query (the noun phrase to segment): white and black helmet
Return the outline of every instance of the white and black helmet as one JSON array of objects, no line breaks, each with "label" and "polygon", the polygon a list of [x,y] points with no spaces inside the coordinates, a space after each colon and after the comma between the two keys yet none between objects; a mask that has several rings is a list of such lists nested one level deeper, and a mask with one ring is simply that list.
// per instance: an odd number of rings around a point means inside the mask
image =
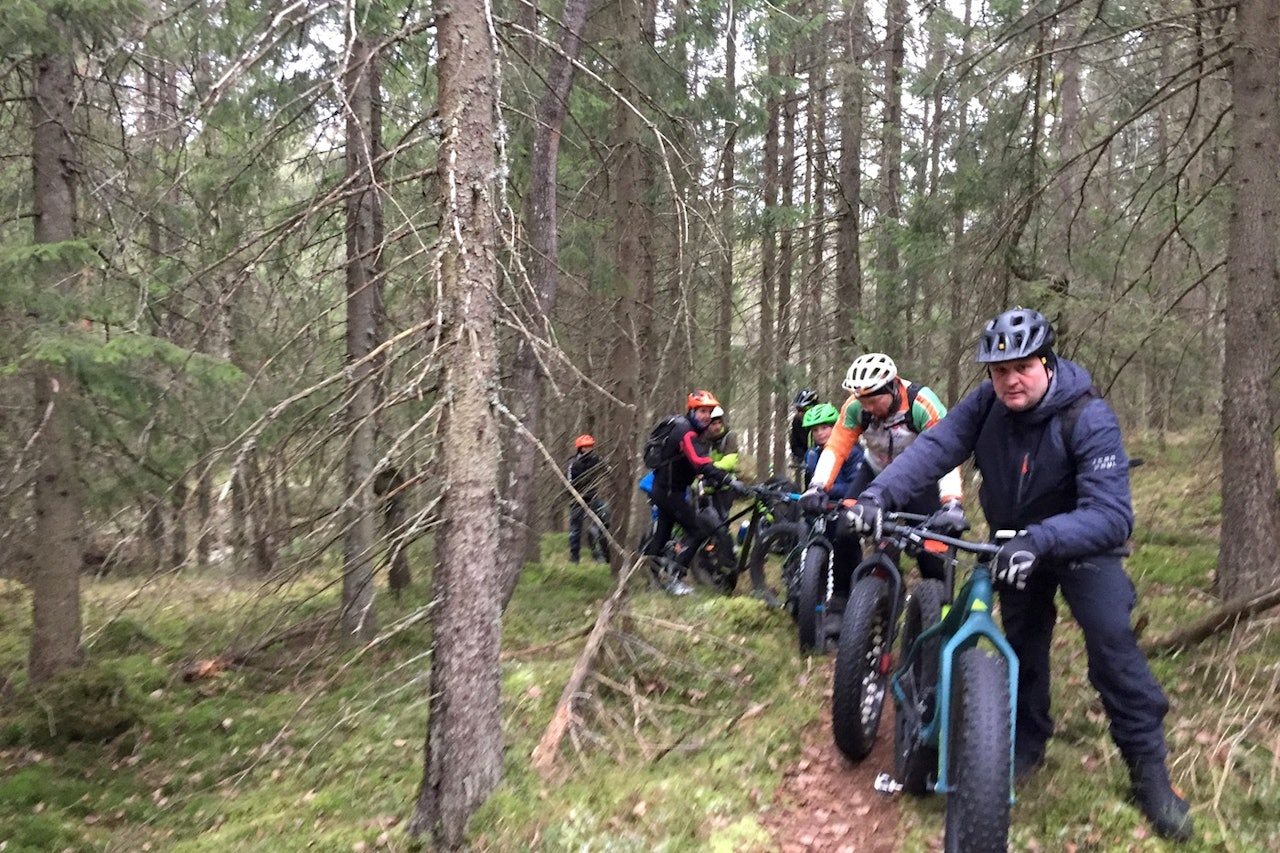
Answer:
[{"label": "white and black helmet", "polygon": [[998,315],[986,325],[979,341],[976,362],[981,363],[995,363],[1014,360],[1036,355],[1049,356],[1055,339],[1055,334],[1048,320],[1040,313],[1032,309],[1016,308]]},{"label": "white and black helmet", "polygon": [[842,385],[844,389],[860,396],[867,396],[899,378],[895,362],[888,355],[881,353],[870,353],[857,357],[849,367]]}]

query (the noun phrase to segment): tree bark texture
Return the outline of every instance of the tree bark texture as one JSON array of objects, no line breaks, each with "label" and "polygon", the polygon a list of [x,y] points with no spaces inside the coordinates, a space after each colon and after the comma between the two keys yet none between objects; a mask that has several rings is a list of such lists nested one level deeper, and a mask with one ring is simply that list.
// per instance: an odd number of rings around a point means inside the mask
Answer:
[{"label": "tree bark texture", "polygon": [[344,78],[346,106],[346,178],[350,186],[346,206],[346,329],[348,385],[346,407],[347,436],[346,471],[347,490],[344,515],[344,561],[342,591],[342,631],[348,639],[367,642],[376,635],[377,627],[374,576],[374,549],[377,532],[377,498],[374,487],[374,468],[377,462],[377,365],[370,355],[379,344],[382,312],[378,210],[381,204],[378,170],[380,133],[376,123],[379,90],[378,57],[371,41],[359,34],[352,34]]},{"label": "tree bark texture", "polygon": [[458,0],[437,7],[441,200],[439,269],[446,353],[443,380],[444,411],[442,460],[445,488],[439,546],[440,563],[434,574],[433,655],[430,683],[430,713],[424,753],[424,775],[408,833],[415,837],[430,833],[439,849],[458,849],[464,844],[467,822],[502,779],[500,688],[501,599],[498,572],[498,495],[500,444],[494,409],[498,359],[496,331],[498,269],[496,256],[498,171],[497,146],[499,85],[492,10],[484,0]]},{"label": "tree bark texture", "polygon": [[[31,586],[33,601],[33,630],[29,654],[29,676],[33,683],[41,682],[82,661],[79,574],[84,544],[81,494],[71,405],[75,396],[73,377],[46,363],[37,361],[33,373],[36,406],[33,449],[36,457],[34,497],[36,560]],[[76,238],[76,152],[72,136],[73,70],[70,57],[58,54],[47,54],[35,58],[32,106],[32,139],[34,234],[36,244],[59,244]],[[39,268],[39,285],[59,292],[64,297],[72,295],[76,273],[69,264],[56,259],[58,251]]]},{"label": "tree bark texture", "polygon": [[842,109],[840,117],[841,136],[838,169],[839,196],[836,204],[837,236],[836,265],[836,326],[833,332],[833,344],[838,349],[857,346],[855,324],[862,311],[861,234],[861,190],[862,176],[861,153],[863,129],[863,77],[862,72],[865,7],[865,0],[846,0],[844,5],[845,21],[843,60],[839,68]]},{"label": "tree bark texture", "polygon": [[900,274],[900,225],[901,163],[904,131],[902,124],[902,82],[905,59],[905,32],[908,15],[906,0],[887,0],[883,82],[884,112],[882,130],[879,197],[876,228],[878,232],[876,260],[877,271],[877,314],[882,320],[880,331],[886,349],[901,358],[909,357],[912,304],[910,285]]},{"label": "tree bark texture", "polygon": [[1223,386],[1230,395],[1222,413],[1222,525],[1218,577],[1221,594],[1226,601],[1258,594],[1269,587],[1280,570],[1280,510],[1277,506],[1277,475],[1275,463],[1275,420],[1271,403],[1277,342],[1276,301],[1280,293],[1277,259],[1277,207],[1280,203],[1280,75],[1280,7],[1271,0],[1241,0],[1237,7],[1237,30],[1232,69],[1234,151],[1230,173],[1234,194],[1230,223]]},{"label": "tree bark texture", "polygon": [[[659,383],[658,355],[649,345],[658,338],[653,332],[655,280],[652,239],[655,216],[645,200],[654,183],[652,167],[646,161],[642,120],[628,104],[617,102],[614,107],[613,146],[616,168],[611,197],[614,256],[617,330],[610,345],[608,377],[621,404],[611,406],[606,431],[608,461],[611,465],[614,535],[626,543],[630,538],[633,496],[637,492],[634,461],[649,420],[643,417],[645,390]],[[653,3],[620,1],[611,4],[620,38],[614,85],[633,105],[641,102],[636,84],[645,54],[652,48]],[[620,573],[624,557],[621,549],[614,549],[611,570],[615,576]]]},{"label": "tree bark texture", "polygon": [[[775,440],[781,433],[775,429],[774,405],[778,360],[776,348],[775,312],[778,283],[778,243],[777,234],[779,186],[779,153],[783,97],[772,91],[766,101],[766,125],[763,154],[762,210],[761,225],[759,320],[757,346],[757,411],[758,451],[756,461],[756,477],[759,482],[766,481],[772,472],[786,470],[783,456],[785,449],[784,442]],[[769,77],[776,79],[782,74],[781,56],[771,51],[767,65]]]}]

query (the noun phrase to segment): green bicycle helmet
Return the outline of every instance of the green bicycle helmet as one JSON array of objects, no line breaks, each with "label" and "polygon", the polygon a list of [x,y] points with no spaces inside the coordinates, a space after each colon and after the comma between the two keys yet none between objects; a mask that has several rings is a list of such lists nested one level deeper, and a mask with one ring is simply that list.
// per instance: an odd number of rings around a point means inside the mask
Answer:
[{"label": "green bicycle helmet", "polygon": [[834,406],[828,403],[819,403],[806,411],[802,424],[806,430],[818,425],[829,424],[834,425],[839,419],[839,412]]}]

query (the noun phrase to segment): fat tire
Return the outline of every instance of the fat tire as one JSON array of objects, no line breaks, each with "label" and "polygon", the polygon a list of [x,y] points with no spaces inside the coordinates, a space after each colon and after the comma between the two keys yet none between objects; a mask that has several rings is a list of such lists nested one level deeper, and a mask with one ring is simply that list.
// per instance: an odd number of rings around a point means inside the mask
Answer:
[{"label": "fat tire", "polygon": [[824,615],[827,598],[828,574],[830,563],[830,552],[827,545],[819,543],[811,543],[803,553],[798,586],[797,607],[798,644],[801,653],[823,653],[825,649]]},{"label": "fat tire", "polygon": [[[907,793],[917,796],[929,794],[937,772],[938,752],[932,747],[917,743],[918,730],[908,730],[908,714],[895,714],[895,777]],[[946,586],[937,579],[925,579],[914,587],[905,602],[900,647],[903,655],[909,650],[921,633],[941,621],[942,608],[947,597]],[[923,722],[930,722],[936,705],[935,694],[938,682],[941,637],[934,637],[925,643],[912,663],[910,670],[902,675],[908,695],[918,703],[917,711]]]},{"label": "fat tire", "polygon": [[958,654],[953,680],[950,716],[948,781],[951,787],[946,803],[945,846],[946,853],[1004,853],[1007,849],[1010,809],[1010,740],[1011,736],[1007,661],[988,647],[974,646]]},{"label": "fat tire", "polygon": [[[731,537],[724,528],[720,527],[700,546],[694,562],[695,576],[705,585],[715,589],[725,595],[732,595],[736,588],[737,581],[736,568],[736,558]],[[707,549],[708,544],[714,546],[711,551]]]},{"label": "fat tire", "polygon": [[784,597],[794,620],[796,614],[794,599],[789,593],[794,581],[788,576],[794,573],[795,567],[787,564],[798,560],[798,547],[805,533],[804,525],[794,522],[774,522],[754,539],[748,561],[748,566],[753,588],[768,596],[771,606],[778,606],[778,601],[767,588],[767,561],[771,555],[782,554],[784,559],[780,580]]},{"label": "fat tire", "polygon": [[832,711],[832,727],[834,739],[841,752],[852,761],[861,761],[871,752],[879,726],[888,678],[893,639],[892,610],[887,582],[879,576],[869,574],[857,582],[850,594],[843,617],[833,678]]}]

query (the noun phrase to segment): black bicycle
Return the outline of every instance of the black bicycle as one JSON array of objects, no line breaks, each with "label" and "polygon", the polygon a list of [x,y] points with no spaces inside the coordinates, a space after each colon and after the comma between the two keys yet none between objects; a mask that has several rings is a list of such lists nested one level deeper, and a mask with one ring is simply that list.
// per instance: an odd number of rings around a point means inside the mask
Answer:
[{"label": "black bicycle", "polygon": [[[915,555],[921,550],[946,552],[946,547],[927,540],[918,542],[904,532],[886,526],[882,533],[867,556],[852,572],[850,591],[841,622],[833,680],[832,707],[832,727],[835,742],[843,754],[855,762],[863,759],[872,750],[881,717],[899,619],[904,606],[904,583],[899,565],[901,554]],[[889,513],[885,517],[904,525],[926,522],[927,516],[904,513]],[[934,587],[925,582],[926,595],[936,596],[940,583],[933,580]]]},{"label": "black bicycle", "polygon": [[[776,598],[768,587],[764,567],[764,558],[770,550],[779,548],[786,529],[778,526],[787,523],[775,520],[786,515],[785,507],[799,498],[787,482],[750,487],[751,504],[726,516],[707,516],[709,523],[715,521],[715,533],[701,545],[692,565],[694,578],[728,595],[735,593],[739,577],[745,572],[749,572],[753,592],[768,603],[777,606]],[[735,546],[731,532],[741,522],[745,523],[740,542]],[[714,509],[704,508],[700,512],[715,512]]]},{"label": "black bicycle", "polygon": [[788,589],[788,601],[797,622],[798,642],[801,653],[825,653],[827,642],[826,620],[834,598],[834,540],[842,505],[837,501],[829,501],[821,512],[806,512],[807,525],[800,552],[797,570]]}]

